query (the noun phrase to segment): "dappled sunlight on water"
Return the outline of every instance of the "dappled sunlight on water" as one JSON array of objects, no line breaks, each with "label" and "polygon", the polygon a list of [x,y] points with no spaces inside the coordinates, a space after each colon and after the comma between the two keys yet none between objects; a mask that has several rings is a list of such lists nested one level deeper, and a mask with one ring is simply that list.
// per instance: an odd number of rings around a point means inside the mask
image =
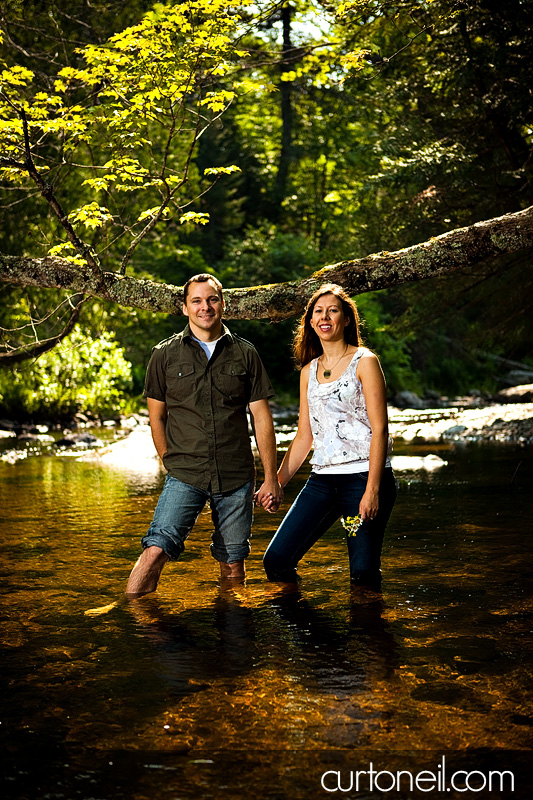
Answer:
[{"label": "dappled sunlight on water", "polygon": [[[532,547],[530,538],[532,465],[522,451],[477,447],[425,451],[419,445],[404,452],[422,457],[433,451],[449,463],[437,470],[398,472],[400,491],[385,545],[383,594],[350,590],[347,558],[340,525],[334,527],[301,563],[302,584],[294,591],[265,581],[260,559],[280,517],[257,511],[246,582],[236,586],[221,585],[216,564],[209,555],[210,514],[204,511],[179,563],[167,566],[156,594],[129,601],[122,594],[161,487],[162,476],[150,474],[145,481],[109,467],[45,457],[0,465],[2,491],[2,671],[6,686],[0,730],[7,758],[6,795],[19,798],[58,797],[220,797],[225,794],[271,798],[328,796],[320,787],[321,770],[359,766],[379,756],[384,770],[422,764],[445,751],[460,760],[470,753],[470,770],[494,766],[503,753],[502,769],[531,749],[531,590],[527,582]],[[518,460],[525,461],[513,481]],[[296,480],[287,502],[299,488]]]}]

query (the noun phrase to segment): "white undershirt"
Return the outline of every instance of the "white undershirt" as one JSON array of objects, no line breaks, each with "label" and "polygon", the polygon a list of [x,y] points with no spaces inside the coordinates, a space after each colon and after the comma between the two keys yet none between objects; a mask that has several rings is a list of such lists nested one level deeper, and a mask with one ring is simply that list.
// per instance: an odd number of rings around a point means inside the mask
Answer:
[{"label": "white undershirt", "polygon": [[198,342],[206,354],[208,361],[211,357],[215,349],[217,343],[222,337],[222,336],[217,339],[213,341],[205,342],[196,337],[196,336],[192,335],[193,339]]}]

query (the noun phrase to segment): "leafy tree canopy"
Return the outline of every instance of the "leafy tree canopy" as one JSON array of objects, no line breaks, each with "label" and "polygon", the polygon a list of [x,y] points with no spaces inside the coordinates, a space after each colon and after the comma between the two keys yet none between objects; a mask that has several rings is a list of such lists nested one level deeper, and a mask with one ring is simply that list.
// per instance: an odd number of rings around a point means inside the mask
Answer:
[{"label": "leafy tree canopy", "polygon": [[[0,251],[11,255],[0,269],[4,281],[35,288],[7,288],[3,325],[8,358],[37,355],[67,335],[80,315],[97,330],[116,302],[157,311],[163,308],[147,279],[179,285],[194,271],[214,271],[233,287],[302,279],[301,301],[315,282],[305,283],[321,264],[351,264],[339,277],[357,293],[396,286],[371,297],[367,304],[376,328],[399,343],[389,351],[401,353],[397,385],[424,386],[428,374],[434,387],[445,388],[431,357],[441,340],[487,348],[504,356],[527,361],[530,336],[528,238],[473,250],[466,235],[457,246],[463,258],[447,261],[441,248],[438,271],[412,270],[408,289],[387,254],[465,227],[533,204],[531,144],[533,125],[529,71],[533,49],[532,0],[424,0],[256,3],[204,0],[161,3],[76,0],[68,14],[54,1],[4,3],[0,106],[0,166],[4,183],[2,198],[6,222],[0,236]],[[129,311],[113,311],[117,333],[129,341],[135,370],[145,362],[148,347],[131,345]],[[354,264],[371,252],[384,257],[381,281],[362,280]],[[71,295],[59,291],[56,314],[50,308],[50,292],[39,286],[69,287]],[[453,270],[453,279],[417,282],[420,278]],[[136,278],[134,303],[127,291]],[[244,304],[247,290],[238,290]]]}]

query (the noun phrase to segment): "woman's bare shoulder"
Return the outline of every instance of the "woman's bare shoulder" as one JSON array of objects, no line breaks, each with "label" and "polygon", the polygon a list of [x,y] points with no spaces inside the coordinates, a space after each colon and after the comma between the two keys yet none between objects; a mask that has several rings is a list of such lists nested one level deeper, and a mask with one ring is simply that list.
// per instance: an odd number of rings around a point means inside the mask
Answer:
[{"label": "woman's bare shoulder", "polygon": [[370,349],[364,346],[360,346],[358,349],[361,353],[360,359],[370,359],[379,362],[378,356]]},{"label": "woman's bare shoulder", "polygon": [[360,348],[364,351],[358,361],[356,374],[359,379],[364,378],[369,378],[372,376],[383,376],[382,369],[378,356],[373,351],[368,348]]}]

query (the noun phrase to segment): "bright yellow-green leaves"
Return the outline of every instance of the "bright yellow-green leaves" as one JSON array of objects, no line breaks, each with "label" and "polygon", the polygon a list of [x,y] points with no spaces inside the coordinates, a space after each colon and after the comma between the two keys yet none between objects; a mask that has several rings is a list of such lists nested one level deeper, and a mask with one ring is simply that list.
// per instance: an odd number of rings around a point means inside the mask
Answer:
[{"label": "bright yellow-green leaves", "polygon": [[61,71],[59,76],[65,88],[79,82],[92,87],[103,84],[98,90],[98,97],[106,99],[102,107],[92,109],[96,118],[109,123],[109,111],[117,112],[122,123],[134,118],[138,126],[142,119],[159,121],[176,119],[177,105],[200,102],[210,107],[216,103],[216,111],[221,110],[234,95],[230,90],[210,90],[208,99],[204,94],[205,88],[211,83],[213,78],[226,75],[231,69],[234,56],[232,43],[240,20],[233,3],[208,0],[197,0],[170,7],[159,4],[138,24],[115,35],[103,46],[89,46],[83,53],[88,68],[77,70],[70,68]]},{"label": "bright yellow-green leaves", "polygon": [[[206,128],[233,103],[237,125],[245,115],[248,128],[257,127],[256,159],[263,164],[267,176],[275,171],[278,158],[277,134],[281,126],[276,101],[269,103],[267,121],[273,135],[264,137],[264,107],[259,110],[267,91],[284,90],[283,82],[326,88],[335,83],[339,88],[345,76],[367,64],[368,49],[346,53],[346,38],[336,36],[341,18],[375,7],[373,0],[347,0],[334,9],[314,0],[295,3],[293,24],[301,29],[295,36],[296,51],[280,69],[265,70],[260,67],[243,76],[242,66],[248,56],[243,41],[253,50],[253,36],[271,42],[275,53],[279,52],[279,39],[254,26],[253,18],[263,8],[271,14],[271,6],[246,0],[184,0],[176,4],[157,3],[138,23],[111,36],[105,44],[91,45],[78,52],[79,61],[60,70],[49,94],[34,87],[34,74],[25,68],[0,63],[2,90],[0,97],[0,150],[6,157],[1,177],[11,181],[26,182],[23,118],[27,126],[34,162],[41,176],[50,168],[53,182],[59,172],[79,175],[76,210],[64,209],[78,236],[91,232],[91,246],[100,254],[111,241],[114,247],[121,236],[131,237],[124,249],[130,258],[130,245],[149,233],[160,219],[173,217],[180,224],[206,224],[208,216],[194,212],[194,200],[205,192],[208,183],[238,171],[236,164],[204,168],[201,175],[195,163],[196,144]],[[324,191],[328,203],[341,210],[344,194],[336,188],[336,195]],[[309,169],[327,178],[331,170],[311,156]],[[250,118],[256,102],[261,124]]]},{"label": "bright yellow-green leaves", "polygon": [[204,171],[204,176],[216,176],[226,174],[230,174],[241,171],[239,167],[234,165],[228,167],[210,168],[206,168]]},{"label": "bright yellow-green leaves", "polygon": [[372,3],[367,0],[345,0],[345,2],[341,2],[337,8],[336,13],[338,17],[345,17],[348,13],[353,11],[358,12],[369,9]]},{"label": "bright yellow-green leaves", "polygon": [[341,60],[342,65],[348,69],[353,71],[362,69],[368,65],[368,56],[370,51],[366,49],[363,49],[351,52],[342,57]]},{"label": "bright yellow-green leaves", "polygon": [[80,223],[85,227],[89,229],[95,229],[101,227],[104,223],[112,220],[112,216],[107,208],[100,206],[95,202],[91,202],[77,209],[68,216],[72,223]]},{"label": "bright yellow-green leaves", "polygon": [[139,223],[148,219],[155,218],[159,214],[164,217],[168,217],[169,213],[168,207],[161,210],[159,206],[157,206],[150,209],[147,209],[140,214],[137,220]]},{"label": "bright yellow-green leaves", "polygon": [[189,223],[193,223],[205,225],[209,222],[209,214],[194,212],[191,211],[184,214],[180,217],[180,224]]},{"label": "bright yellow-green leaves", "polygon": [[20,66],[14,66],[9,69],[3,69],[0,75],[1,86],[4,93],[8,93],[11,88],[25,86],[33,79],[33,72]]},{"label": "bright yellow-green leaves", "polygon": [[235,92],[232,92],[224,90],[220,90],[216,92],[208,92],[206,97],[200,101],[200,105],[206,107],[215,113],[218,113],[224,110],[235,97]]},{"label": "bright yellow-green leaves", "polygon": [[67,241],[53,247],[49,249],[48,256],[53,257],[58,257],[75,264],[82,266],[86,263],[84,258],[76,254],[74,247],[71,243]]},{"label": "bright yellow-green leaves", "polygon": [[[40,172],[46,171],[50,149],[80,170],[80,199],[88,200],[67,216],[75,229],[97,230],[116,223],[136,237],[145,225],[150,230],[154,222],[177,211],[177,220],[185,224],[207,224],[208,215],[183,211],[200,191],[197,185],[191,186],[191,167],[195,144],[205,128],[228,107],[242,89],[236,80],[246,51],[234,47],[240,36],[242,21],[239,11],[249,4],[249,0],[185,0],[174,5],[158,4],[135,25],[114,35],[103,45],[89,45],[79,52],[80,64],[59,70],[52,94],[33,89],[34,75],[28,68],[0,63],[0,150],[16,164],[3,164],[2,178],[20,182],[26,157],[23,122],[27,125],[33,161]],[[203,170],[205,176],[213,179],[237,171],[236,165]],[[130,210],[119,197],[122,193],[136,194]],[[120,207],[118,216],[107,209]]]}]

